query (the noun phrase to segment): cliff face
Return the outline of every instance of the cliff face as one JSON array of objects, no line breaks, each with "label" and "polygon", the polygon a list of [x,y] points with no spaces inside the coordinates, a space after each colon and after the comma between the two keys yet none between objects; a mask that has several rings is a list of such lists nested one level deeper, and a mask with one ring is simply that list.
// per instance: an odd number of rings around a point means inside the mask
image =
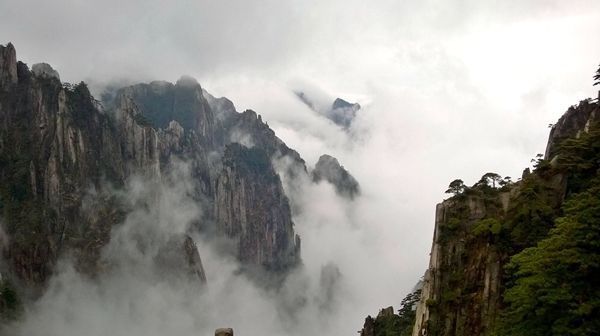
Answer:
[{"label": "cliff face", "polygon": [[[106,215],[101,218],[88,218],[80,212],[83,198],[90,189],[100,189],[104,181],[118,185],[122,184],[124,177],[124,165],[115,131],[106,115],[100,112],[84,84],[64,88],[57,78],[45,76],[39,77],[29,71],[24,63],[15,63],[14,48],[10,46],[0,49],[4,60],[0,69],[0,77],[11,78],[0,87],[0,171],[3,218],[10,240],[4,252],[15,274],[27,283],[40,283],[46,279],[57,256],[63,249],[71,249],[83,259],[92,260],[97,256],[97,242],[107,242],[109,231],[105,229],[117,218],[115,209],[106,211]],[[97,208],[102,209],[107,202],[100,202]],[[91,235],[97,239],[84,242]],[[12,73],[16,67],[17,77]]]},{"label": "cliff face", "polygon": [[287,198],[284,194],[280,179],[272,167],[266,152],[258,148],[248,148],[235,143],[227,146],[224,156],[223,169],[217,180],[215,210],[218,231],[228,237],[237,240],[237,251],[239,259],[248,264],[262,266],[274,270],[281,270],[296,264],[300,256],[300,241],[298,236],[294,234],[290,208]]},{"label": "cliff face", "polygon": [[581,140],[589,131],[598,132],[598,104],[587,99],[569,109],[551,129],[545,157],[537,161],[533,172],[524,175],[522,180],[514,183],[504,181],[501,186],[492,185],[484,178],[472,187],[468,187],[437,206],[435,227],[429,267],[425,274],[421,298],[416,307],[416,317],[412,335],[488,335],[496,333],[504,334],[511,327],[501,317],[506,316],[507,300],[515,300],[504,296],[506,291],[519,285],[518,280],[524,273],[515,273],[514,264],[509,271],[506,266],[525,249],[534,246],[556,232],[552,230],[561,222],[556,219],[563,214],[565,201],[571,196],[584,191],[594,184],[600,162],[594,157],[598,154],[592,138]]},{"label": "cliff face", "polygon": [[[216,232],[235,241],[238,247],[235,253],[243,264],[263,267],[269,270],[287,270],[299,261],[299,239],[294,232],[289,203],[270,160],[286,156],[302,171],[306,171],[304,162],[297,153],[285,145],[254,111],[238,113],[228,99],[211,97],[194,79],[183,78],[175,84],[156,82],[119,89],[103,104],[94,99],[84,83],[73,85],[61,83],[57,72],[46,64],[36,65],[31,72],[25,64],[17,62],[14,46],[0,46],[0,196],[1,224],[9,237],[8,242],[0,242],[5,263],[0,263],[0,276],[18,284],[19,290],[35,288],[42,289],[59,257],[67,254],[75,258],[78,270],[88,274],[101,273],[100,252],[110,239],[112,228],[124,221],[129,209],[118,195],[132,176],[155,182],[166,179],[172,166],[181,160],[191,167],[192,197],[207,210],[192,230]],[[162,256],[156,258],[157,264],[172,266],[174,273],[191,274],[202,283],[206,279],[200,258],[191,239],[174,236],[163,246],[158,246]],[[238,145],[226,148],[229,144],[247,141],[251,149]],[[212,230],[209,223],[217,223]]]},{"label": "cliff face", "polygon": [[545,159],[552,159],[556,153],[558,145],[564,140],[570,138],[577,138],[581,132],[586,132],[589,128],[591,124],[597,117],[597,105],[587,100],[582,100],[579,105],[571,106],[559,120],[552,126],[549,137],[545,153]]},{"label": "cliff face", "polygon": [[416,321],[413,335],[424,335],[426,329],[430,334],[441,335],[482,335],[489,329],[495,318],[500,298],[501,275],[500,266],[503,261],[502,255],[495,247],[490,232],[483,233],[484,237],[474,237],[472,233],[485,217],[492,218],[503,215],[506,210],[501,201],[510,195],[501,192],[497,197],[485,199],[478,195],[468,196],[463,200],[449,200],[437,205],[435,230],[431,253],[429,269],[425,273],[421,299],[416,308]]},{"label": "cliff face", "polygon": [[[114,119],[102,109],[101,105],[90,94],[85,84],[63,85],[55,71],[49,65],[35,66],[36,71],[29,71],[25,64],[16,62],[14,47],[0,47],[3,61],[0,76],[7,79],[0,88],[0,207],[2,211],[2,224],[9,238],[2,248],[5,264],[1,265],[0,273],[23,289],[41,289],[51,273],[55,263],[62,254],[74,256],[78,270],[87,274],[95,274],[100,271],[100,252],[110,239],[111,228],[121,222],[126,214],[124,205],[113,192],[113,188],[121,189],[129,176],[140,175],[150,179],[160,179],[159,151],[160,139],[156,130],[139,122],[136,106],[129,100],[122,99]],[[189,240],[186,248],[168,249],[197,272],[200,282],[205,281],[199,256],[193,254]],[[17,76],[13,77],[13,69],[17,69]]]},{"label": "cliff face", "polygon": [[201,86],[193,78],[183,77],[174,84],[158,81],[147,84],[139,84],[120,89],[117,94],[117,105],[124,100],[128,100],[136,104],[141,114],[149,126],[159,129],[167,128],[172,120],[177,121],[185,130],[192,130],[198,134],[199,139],[204,146],[209,147],[214,143],[214,132],[215,124],[213,112],[204,97]]},{"label": "cliff face", "polygon": [[[114,115],[134,116],[128,118],[144,122],[145,127],[138,126],[131,128],[121,121],[121,128],[132,129],[126,133],[148,132],[147,136],[133,137],[133,151],[126,145],[127,153],[143,151],[153,158],[154,146],[144,146],[157,142],[160,169],[165,169],[174,158],[187,161],[192,165],[194,180],[194,193],[199,202],[209,203],[203,222],[216,222],[214,229],[201,223],[199,228],[211,231],[234,241],[237,247],[234,252],[244,265],[263,267],[270,270],[285,270],[294,265],[299,258],[299,239],[295,237],[289,204],[271,161],[284,157],[289,157],[293,171],[306,172],[305,165],[299,154],[285,145],[254,111],[236,112],[232,103],[225,98],[215,98],[207,92],[193,79],[182,78],[175,85],[164,82],[155,82],[135,85],[118,90],[110,105]],[[155,131],[156,125],[165,126]]]}]

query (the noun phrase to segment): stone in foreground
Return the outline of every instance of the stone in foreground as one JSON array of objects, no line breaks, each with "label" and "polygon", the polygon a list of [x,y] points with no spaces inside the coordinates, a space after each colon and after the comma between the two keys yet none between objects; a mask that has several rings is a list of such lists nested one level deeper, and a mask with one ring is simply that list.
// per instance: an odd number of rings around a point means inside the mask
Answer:
[{"label": "stone in foreground", "polygon": [[215,330],[215,336],[232,336],[234,335],[233,330],[232,328],[219,328]]}]

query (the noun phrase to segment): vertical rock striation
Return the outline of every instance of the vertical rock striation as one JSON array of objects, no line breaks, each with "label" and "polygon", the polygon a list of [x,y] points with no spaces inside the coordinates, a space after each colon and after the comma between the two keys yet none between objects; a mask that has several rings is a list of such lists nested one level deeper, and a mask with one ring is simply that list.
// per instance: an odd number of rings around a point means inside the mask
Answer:
[{"label": "vertical rock striation", "polygon": [[[10,239],[3,253],[8,265],[0,265],[2,276],[16,278],[23,288],[43,287],[59,257],[68,253],[75,258],[78,270],[90,274],[101,273],[100,252],[110,239],[112,227],[123,221],[130,209],[116,191],[122,190],[130,177],[139,176],[152,183],[169,180],[170,170],[182,160],[191,168],[190,196],[205,210],[194,230],[214,231],[237,242],[236,254],[243,265],[258,266],[271,270],[287,270],[298,262],[300,243],[294,232],[289,202],[270,160],[288,157],[298,171],[306,173],[306,167],[299,154],[285,145],[254,111],[238,113],[227,98],[213,98],[194,79],[183,77],[175,83],[155,82],[116,89],[102,104],[91,95],[85,83],[74,85],[60,82],[59,74],[47,63],[36,64],[32,70],[17,60],[14,46],[0,46],[0,198],[1,222]],[[199,255],[190,238],[175,238],[168,245],[158,247],[165,258],[157,256],[156,262],[177,266],[175,272],[189,273],[202,282],[206,279]],[[242,147],[239,141],[253,148]]]},{"label": "vertical rock striation", "polygon": [[5,87],[16,84],[18,80],[17,71],[17,66],[16,51],[14,47],[11,43],[8,43],[7,46],[0,45],[0,86]]},{"label": "vertical rock striation", "polygon": [[248,148],[235,143],[227,146],[224,156],[223,169],[216,182],[216,193],[215,210],[218,232],[236,241],[238,258],[245,264],[259,266],[272,270],[284,270],[294,265],[299,261],[300,247],[299,237],[294,233],[290,207],[279,177],[275,172],[265,151],[258,148]]}]

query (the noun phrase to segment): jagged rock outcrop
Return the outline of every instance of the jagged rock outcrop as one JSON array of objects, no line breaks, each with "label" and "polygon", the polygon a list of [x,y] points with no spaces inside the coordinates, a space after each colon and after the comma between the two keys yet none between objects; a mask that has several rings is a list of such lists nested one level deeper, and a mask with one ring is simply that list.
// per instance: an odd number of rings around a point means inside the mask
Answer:
[{"label": "jagged rock outcrop", "polygon": [[216,190],[215,211],[218,231],[236,242],[238,258],[245,263],[249,265],[261,266],[272,270],[284,270],[294,265],[298,262],[300,254],[300,241],[298,236],[294,233],[290,207],[279,177],[273,168],[265,151],[256,147],[250,148],[234,143],[227,146],[223,161],[223,169],[216,182]]},{"label": "jagged rock outcrop", "polygon": [[557,146],[561,143],[562,140],[569,138],[577,138],[580,132],[584,132],[589,128],[590,124],[598,119],[597,105],[589,100],[582,100],[579,105],[571,106],[559,120],[552,126],[545,152],[545,159],[550,160],[552,159],[557,150]]},{"label": "jagged rock outcrop", "polygon": [[8,43],[6,47],[1,45],[0,46],[0,69],[2,70],[0,73],[0,86],[5,87],[16,84],[18,80],[17,71],[17,66],[16,51],[14,47],[11,43]]},{"label": "jagged rock outcrop", "polygon": [[360,332],[360,336],[375,336],[374,320],[370,315],[365,318],[365,321],[363,327]]},{"label": "jagged rock outcrop", "polygon": [[313,181],[318,182],[322,180],[326,180],[334,186],[338,194],[348,198],[353,199],[360,194],[359,184],[356,180],[344,167],[340,165],[337,159],[329,155],[325,154],[321,156],[316,164],[312,174]]}]

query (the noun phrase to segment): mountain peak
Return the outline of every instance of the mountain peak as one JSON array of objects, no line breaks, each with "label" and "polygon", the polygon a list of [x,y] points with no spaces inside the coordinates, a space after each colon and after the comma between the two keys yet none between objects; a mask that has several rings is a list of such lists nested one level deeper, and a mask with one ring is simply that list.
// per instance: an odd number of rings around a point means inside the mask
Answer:
[{"label": "mountain peak", "polygon": [[317,162],[313,171],[313,180],[317,182],[324,179],[333,185],[338,193],[343,196],[352,199],[360,193],[359,189],[359,185],[355,178],[343,167],[335,157],[323,153]]},{"label": "mountain peak", "polygon": [[301,101],[312,110],[320,114],[329,119],[339,126],[343,127],[344,129],[348,129],[356,116],[356,112],[362,107],[357,103],[351,103],[339,97],[335,99],[331,105],[325,104],[321,101],[320,105],[314,98],[302,91],[294,91],[294,93],[298,98]]},{"label": "mountain peak", "polygon": [[333,103],[332,105],[332,109],[341,108],[346,108],[351,107],[355,104],[350,103],[347,101],[341,98],[336,98]]}]

